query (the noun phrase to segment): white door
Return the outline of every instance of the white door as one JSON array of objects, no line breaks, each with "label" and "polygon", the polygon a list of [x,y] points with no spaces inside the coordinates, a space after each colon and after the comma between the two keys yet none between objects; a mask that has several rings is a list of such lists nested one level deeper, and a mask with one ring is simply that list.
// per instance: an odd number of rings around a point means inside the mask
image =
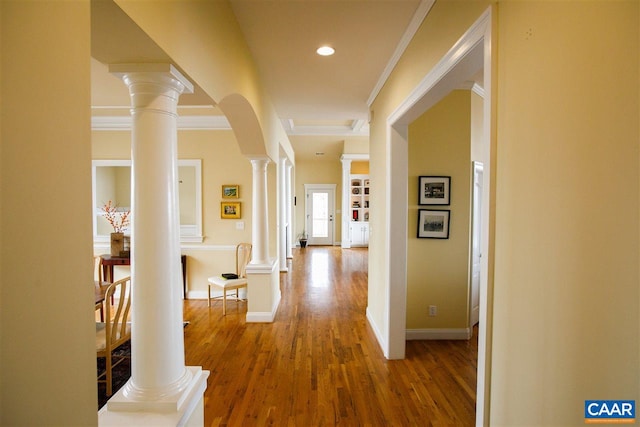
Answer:
[{"label": "white door", "polygon": [[473,177],[472,226],[471,283],[470,326],[472,327],[479,322],[479,297],[480,291],[481,255],[481,223],[483,180],[483,164],[479,162],[473,162]]},{"label": "white door", "polygon": [[305,184],[306,194],[306,228],[308,235],[308,245],[333,245],[334,227],[334,211],[335,185],[313,185]]}]

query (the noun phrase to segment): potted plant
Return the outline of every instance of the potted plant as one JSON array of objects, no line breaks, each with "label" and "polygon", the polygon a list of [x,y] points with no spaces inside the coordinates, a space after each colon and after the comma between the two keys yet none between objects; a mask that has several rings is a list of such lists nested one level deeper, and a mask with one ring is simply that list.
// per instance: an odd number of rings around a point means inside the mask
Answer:
[{"label": "potted plant", "polygon": [[307,244],[307,235],[305,230],[303,230],[298,236],[298,240],[301,248],[305,248]]}]

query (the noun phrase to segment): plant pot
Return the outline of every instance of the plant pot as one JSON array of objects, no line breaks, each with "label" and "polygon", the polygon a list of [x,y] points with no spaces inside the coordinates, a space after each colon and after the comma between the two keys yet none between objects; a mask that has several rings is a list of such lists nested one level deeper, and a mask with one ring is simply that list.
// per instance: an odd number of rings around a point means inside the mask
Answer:
[{"label": "plant pot", "polygon": [[305,248],[307,244],[307,240],[305,239],[301,239],[299,240],[300,246],[301,248]]},{"label": "plant pot", "polygon": [[121,252],[124,251],[124,233],[111,233],[110,238],[110,244],[111,248],[110,255],[116,257],[120,257]]}]

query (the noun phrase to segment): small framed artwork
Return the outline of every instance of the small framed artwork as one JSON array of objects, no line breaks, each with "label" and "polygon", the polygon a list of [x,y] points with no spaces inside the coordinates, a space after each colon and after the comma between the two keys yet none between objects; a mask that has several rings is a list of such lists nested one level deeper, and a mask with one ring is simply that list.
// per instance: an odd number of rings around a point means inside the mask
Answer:
[{"label": "small framed artwork", "polygon": [[450,205],[450,192],[451,176],[419,176],[419,205]]},{"label": "small framed artwork", "polygon": [[222,185],[222,198],[239,198],[239,185]]},{"label": "small framed artwork", "polygon": [[420,238],[449,239],[450,210],[419,210],[418,223],[418,228],[417,237]]},{"label": "small framed artwork", "polygon": [[221,219],[237,219],[241,218],[241,202],[221,202]]}]

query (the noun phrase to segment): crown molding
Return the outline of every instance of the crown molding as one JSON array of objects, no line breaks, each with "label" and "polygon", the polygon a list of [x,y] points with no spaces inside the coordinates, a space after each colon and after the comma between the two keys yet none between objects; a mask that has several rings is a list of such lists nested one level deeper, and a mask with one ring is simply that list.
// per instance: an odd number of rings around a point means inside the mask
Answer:
[{"label": "crown molding", "polygon": [[[179,116],[177,120],[177,128],[181,130],[231,130],[231,126],[225,116],[214,116],[210,115],[208,116]],[[114,131],[117,130],[130,130],[132,126],[132,120],[131,116],[94,116],[92,119],[92,130]]]},{"label": "crown molding", "polygon": [[352,121],[351,125],[324,125],[302,126],[296,126],[293,119],[282,119],[281,122],[288,136],[319,136],[323,135],[334,136],[369,136],[369,126],[366,120],[357,119]]},{"label": "crown molding", "polygon": [[371,93],[367,101],[367,105],[370,107],[391,74],[415,34],[435,3],[435,0],[422,0],[417,8],[411,21],[388,63]]}]

